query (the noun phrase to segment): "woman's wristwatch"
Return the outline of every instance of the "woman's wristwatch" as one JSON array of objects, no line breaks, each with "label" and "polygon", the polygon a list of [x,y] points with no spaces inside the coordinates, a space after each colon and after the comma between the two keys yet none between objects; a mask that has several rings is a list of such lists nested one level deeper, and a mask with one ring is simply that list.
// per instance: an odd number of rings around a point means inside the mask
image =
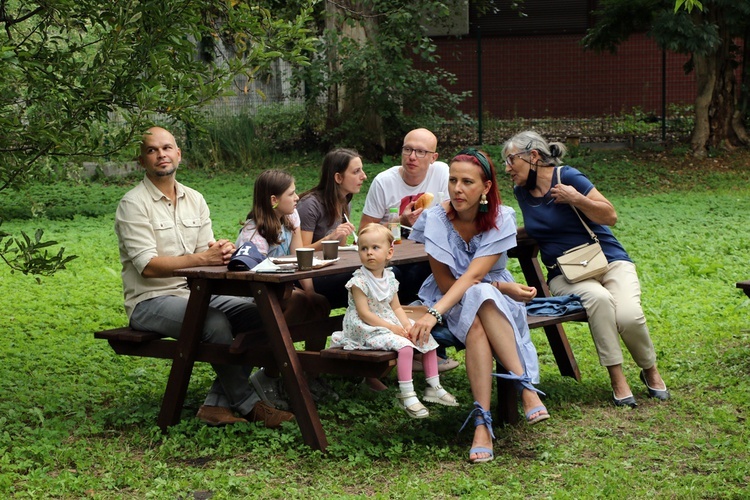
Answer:
[{"label": "woman's wristwatch", "polygon": [[442,325],[443,323],[443,318],[440,312],[439,312],[435,309],[431,307],[427,309],[427,313],[431,315],[436,318],[438,324]]}]

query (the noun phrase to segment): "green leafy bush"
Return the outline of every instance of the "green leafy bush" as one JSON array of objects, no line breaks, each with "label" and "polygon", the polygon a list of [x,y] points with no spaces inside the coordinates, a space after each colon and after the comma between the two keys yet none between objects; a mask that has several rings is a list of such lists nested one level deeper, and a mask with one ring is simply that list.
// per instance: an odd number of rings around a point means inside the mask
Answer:
[{"label": "green leafy bush", "polygon": [[[0,216],[6,220],[19,219],[45,218],[53,220],[72,219],[77,215],[89,217],[97,217],[114,213],[117,203],[117,197],[124,193],[136,177],[131,176],[128,180],[118,179],[118,183],[108,184],[87,181],[79,183],[53,177],[43,183],[35,183],[20,189],[4,191],[0,196]],[[140,180],[140,173],[136,179]]]},{"label": "green leafy bush", "polygon": [[436,66],[435,43],[426,36],[423,21],[438,22],[446,19],[450,12],[443,2],[429,0],[415,3],[406,3],[399,0],[366,1],[358,2],[356,11],[334,3],[325,13],[328,17],[325,30],[318,41],[318,56],[296,71],[297,88],[304,89],[304,99],[311,113],[324,115],[326,119],[325,133],[321,137],[325,148],[343,146],[356,148],[367,158],[378,162],[384,154],[392,154],[397,151],[406,132],[417,126],[434,126],[445,121],[452,121],[463,117],[457,106],[469,93],[455,93],[449,89],[455,81],[454,75]]},{"label": "green leafy bush", "polygon": [[317,145],[311,141],[309,135],[319,134],[323,127],[322,121],[315,120],[309,116],[303,104],[272,104],[260,107],[253,117],[253,121],[256,139],[262,143],[266,144],[271,151],[279,151],[286,152],[314,150]]},{"label": "green leafy bush", "polygon": [[306,109],[300,104],[271,104],[258,108],[254,114],[245,113],[235,116],[212,116],[198,129],[192,129],[185,147],[185,160],[190,164],[203,168],[224,168],[234,170],[241,170],[258,166],[273,164],[275,159],[283,158],[282,153],[314,151],[317,145],[310,138],[310,131],[321,127],[310,123]]}]

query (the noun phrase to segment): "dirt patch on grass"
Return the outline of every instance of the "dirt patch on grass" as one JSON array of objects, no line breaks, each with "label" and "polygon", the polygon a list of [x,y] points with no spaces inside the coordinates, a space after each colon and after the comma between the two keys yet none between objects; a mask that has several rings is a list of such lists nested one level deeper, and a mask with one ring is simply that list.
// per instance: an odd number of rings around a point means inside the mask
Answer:
[{"label": "dirt patch on grass", "polygon": [[684,146],[680,146],[662,151],[657,151],[635,148],[627,151],[632,161],[649,162],[661,165],[665,170],[675,173],[692,173],[713,171],[718,172],[725,172],[740,168],[750,168],[750,149],[743,148],[732,151],[725,151],[703,158],[696,157],[688,152],[683,152]]}]

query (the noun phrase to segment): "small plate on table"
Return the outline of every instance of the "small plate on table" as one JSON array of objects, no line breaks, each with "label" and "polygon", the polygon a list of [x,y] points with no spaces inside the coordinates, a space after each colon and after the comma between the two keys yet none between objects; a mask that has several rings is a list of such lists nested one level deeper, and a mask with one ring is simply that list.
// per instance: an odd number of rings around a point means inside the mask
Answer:
[{"label": "small plate on table", "polygon": [[324,267],[326,267],[333,264],[339,260],[338,256],[337,258],[333,259],[325,260],[314,258],[313,260],[313,264],[312,268],[314,269],[318,269]]},{"label": "small plate on table", "polygon": [[[295,271],[298,268],[296,256],[286,256],[282,257],[275,257],[267,259],[280,268],[293,268]],[[331,265],[340,259],[339,258],[327,260],[320,259],[313,257],[313,264],[312,268],[317,269]]]}]

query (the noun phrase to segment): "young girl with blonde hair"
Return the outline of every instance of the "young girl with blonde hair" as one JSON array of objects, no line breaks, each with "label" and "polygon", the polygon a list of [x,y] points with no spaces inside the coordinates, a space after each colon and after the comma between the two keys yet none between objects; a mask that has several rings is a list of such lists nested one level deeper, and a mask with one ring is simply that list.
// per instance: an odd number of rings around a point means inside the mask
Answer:
[{"label": "young girl with blonde hair", "polygon": [[402,407],[411,418],[426,418],[430,413],[419,400],[413,386],[412,373],[413,358],[415,349],[422,353],[427,385],[423,397],[424,401],[450,406],[458,406],[456,399],[441,386],[439,380],[436,349],[438,345],[431,336],[418,343],[410,334],[411,323],[399,301],[397,293],[399,285],[392,271],[386,267],[393,254],[393,235],[386,227],[376,223],[370,223],[361,230],[358,237],[358,253],[363,266],[354,272],[352,279],[346,284],[349,294],[349,303],[343,322],[343,331],[333,333],[332,344],[351,350],[390,350],[398,352],[397,370],[400,392],[397,397]]}]

